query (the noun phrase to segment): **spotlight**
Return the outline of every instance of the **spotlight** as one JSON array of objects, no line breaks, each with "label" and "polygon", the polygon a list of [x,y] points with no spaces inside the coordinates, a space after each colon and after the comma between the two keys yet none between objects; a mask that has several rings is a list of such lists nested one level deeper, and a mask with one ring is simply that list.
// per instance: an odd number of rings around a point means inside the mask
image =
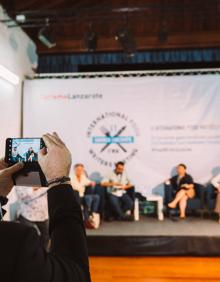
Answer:
[{"label": "spotlight", "polygon": [[116,33],[115,40],[117,40],[120,44],[124,51],[129,57],[133,57],[135,55],[136,49],[136,43],[133,36],[129,30],[125,28],[124,28],[122,29],[121,29]]},{"label": "spotlight", "polygon": [[16,21],[19,23],[24,23],[26,20],[26,16],[23,14],[20,14],[16,15]]},{"label": "spotlight", "polygon": [[38,34],[38,38],[46,47],[51,48],[55,47],[56,45],[56,43],[53,38],[51,30],[47,27],[43,27],[42,30],[41,28]]},{"label": "spotlight", "polygon": [[97,46],[97,34],[95,32],[91,31],[89,32],[85,35],[85,39],[84,40],[86,49],[90,52],[94,52],[96,50]]}]

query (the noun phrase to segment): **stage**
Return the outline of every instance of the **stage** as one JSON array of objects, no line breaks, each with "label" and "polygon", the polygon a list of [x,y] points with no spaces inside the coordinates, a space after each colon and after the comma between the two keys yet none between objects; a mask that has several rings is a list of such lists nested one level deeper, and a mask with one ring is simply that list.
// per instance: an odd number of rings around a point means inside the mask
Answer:
[{"label": "stage", "polygon": [[163,255],[185,256],[189,255],[198,256],[220,256],[220,226],[215,219],[210,218],[206,219],[203,219],[199,217],[189,217],[184,220],[172,220],[167,218],[163,221],[159,221],[155,218],[147,217],[142,217],[140,221],[132,222],[103,222],[98,230],[87,230],[89,250],[90,255],[125,256],[132,256]]},{"label": "stage", "polygon": [[114,281],[119,282],[181,282],[218,282],[220,278],[220,270],[219,266],[220,262],[220,258],[188,257],[90,257],[90,269],[93,282],[110,282]]}]

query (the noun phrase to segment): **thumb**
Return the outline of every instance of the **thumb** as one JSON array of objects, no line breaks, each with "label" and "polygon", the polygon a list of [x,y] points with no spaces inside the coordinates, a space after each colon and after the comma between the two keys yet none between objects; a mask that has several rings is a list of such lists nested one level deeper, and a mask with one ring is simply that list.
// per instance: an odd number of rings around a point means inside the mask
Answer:
[{"label": "thumb", "polygon": [[24,164],[22,162],[18,162],[20,163],[17,163],[14,165],[5,169],[4,168],[4,172],[10,175],[11,175],[20,170],[24,167]]},{"label": "thumb", "polygon": [[47,149],[45,148],[43,148],[39,151],[38,156],[38,162],[40,166],[41,166],[41,165],[45,158],[47,154]]},{"label": "thumb", "polygon": [[41,149],[38,154],[38,161],[44,157],[47,153],[47,149],[45,147]]}]

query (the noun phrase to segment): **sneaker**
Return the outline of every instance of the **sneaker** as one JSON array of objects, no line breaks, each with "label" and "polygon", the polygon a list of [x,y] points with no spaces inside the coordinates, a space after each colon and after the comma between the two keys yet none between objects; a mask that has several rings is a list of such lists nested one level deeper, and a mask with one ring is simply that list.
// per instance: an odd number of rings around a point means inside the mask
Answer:
[{"label": "sneaker", "polygon": [[125,214],[130,216],[131,214],[131,210],[127,210]]}]

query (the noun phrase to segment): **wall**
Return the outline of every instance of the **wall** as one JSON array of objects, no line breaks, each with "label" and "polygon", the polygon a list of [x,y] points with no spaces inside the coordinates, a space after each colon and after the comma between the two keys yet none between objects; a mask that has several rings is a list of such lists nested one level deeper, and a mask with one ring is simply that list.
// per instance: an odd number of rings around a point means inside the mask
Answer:
[{"label": "wall", "polygon": [[[19,76],[20,78],[20,83],[15,86],[7,82],[0,78],[0,156],[3,156],[4,152],[5,140],[7,137],[20,135],[21,111],[21,94],[22,82],[24,75],[27,75],[33,73],[33,67],[37,67],[37,61],[36,48],[34,44],[26,34],[18,27],[14,28],[7,28],[5,24],[0,23],[0,65],[2,65]],[[8,18],[0,5],[0,19],[3,20]]]},{"label": "wall", "polygon": [[[19,84],[15,86],[4,80],[0,78],[0,157],[4,156],[5,146],[5,139],[8,137],[20,137],[21,119],[21,102],[22,82],[25,75],[29,75],[33,73],[33,68],[37,68],[37,59],[36,48],[34,44],[26,34],[18,27],[14,28],[9,28],[4,24],[0,22],[0,64],[7,68],[14,73],[19,76],[20,80]],[[0,5],[0,21],[8,18]],[[13,202],[15,198],[13,193],[9,194],[10,202]],[[9,211],[4,219],[9,219]]]}]

